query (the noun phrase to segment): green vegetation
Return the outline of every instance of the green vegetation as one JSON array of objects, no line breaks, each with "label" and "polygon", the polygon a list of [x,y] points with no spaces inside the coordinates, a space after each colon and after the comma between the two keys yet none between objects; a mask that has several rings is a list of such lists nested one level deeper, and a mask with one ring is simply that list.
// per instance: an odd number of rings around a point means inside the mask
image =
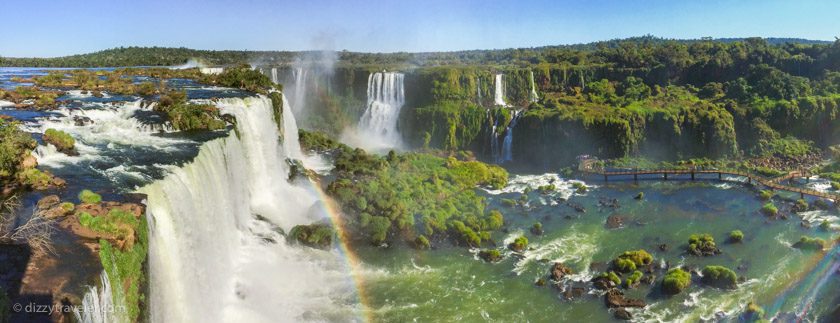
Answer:
[{"label": "green vegetation", "polygon": [[500,251],[496,249],[486,249],[488,250],[483,250],[479,251],[479,257],[484,260],[488,262],[497,262],[501,260],[502,258]]},{"label": "green vegetation", "polygon": [[0,100],[9,101],[25,107],[40,109],[47,109],[56,107],[57,103],[56,99],[61,96],[64,92],[46,90],[36,87],[28,87],[20,86],[12,90],[8,90],[0,89]]},{"label": "green vegetation", "polygon": [[639,200],[643,200],[645,195],[644,194],[643,192],[639,192],[634,198],[634,199]]},{"label": "green vegetation", "polygon": [[258,71],[251,68],[250,65],[245,64],[235,67],[225,68],[223,72],[217,75],[204,75],[200,82],[207,84],[212,84],[226,87],[237,88],[248,91],[257,93],[266,94],[273,89],[282,91],[282,86],[273,83],[270,78]]},{"label": "green vegetation", "polygon": [[75,139],[65,132],[51,128],[46,130],[43,136],[43,140],[48,143],[52,144],[60,151],[66,154],[75,154]]},{"label": "green vegetation", "polygon": [[508,174],[501,168],[474,161],[461,161],[452,157],[444,158],[422,153],[390,154],[384,157],[368,154],[362,150],[342,147],[335,154],[336,178],[327,188],[327,192],[337,200],[345,211],[353,216],[350,222],[356,237],[363,238],[376,245],[401,237],[409,242],[420,233],[428,237],[449,237],[457,243],[470,246],[478,246],[490,237],[490,232],[500,229],[504,222],[502,214],[494,210],[486,210],[486,200],[474,192],[477,186],[482,185],[499,188],[506,184]]},{"label": "green vegetation", "polygon": [[626,251],[613,260],[613,265],[619,272],[628,273],[632,272],[641,267],[650,265],[653,261],[652,255],[645,250],[641,249],[640,250],[630,251]]},{"label": "green vegetation", "polygon": [[805,236],[802,236],[800,240],[792,245],[795,248],[805,250],[809,250],[822,251],[826,244],[825,240],[818,238],[813,238]]},{"label": "green vegetation", "polygon": [[309,151],[322,152],[331,151],[343,147],[344,145],[322,132],[316,131],[307,131],[301,129],[299,132],[299,139],[302,149]]},{"label": "green vegetation", "polygon": [[536,222],[530,229],[531,233],[535,235],[541,235],[544,233],[542,224],[540,222]]},{"label": "green vegetation", "polygon": [[583,194],[587,192],[588,190],[588,188],[584,183],[580,182],[574,182],[573,181],[572,186],[576,191],[576,193],[581,194]]},{"label": "green vegetation", "polygon": [[98,204],[102,201],[102,197],[100,195],[93,192],[89,190],[85,189],[80,192],[78,196],[79,200],[83,203],[90,204]]},{"label": "green vegetation", "polygon": [[538,187],[538,190],[543,194],[547,194],[556,190],[556,186],[553,184],[549,184],[547,185],[543,185]]},{"label": "green vegetation", "polygon": [[771,202],[767,202],[769,203],[764,204],[761,209],[761,212],[768,216],[776,216],[778,213],[778,208]]},{"label": "green vegetation", "polygon": [[122,249],[116,248],[106,239],[100,240],[100,249],[99,254],[102,265],[106,272],[113,289],[122,289],[122,299],[115,299],[116,304],[125,303],[128,321],[137,321],[140,315],[140,304],[145,302],[145,296],[142,291],[142,287],[145,282],[145,273],[143,269],[143,265],[147,256],[148,243],[147,228],[145,217],[135,218],[133,230],[136,234],[136,239],[132,246],[127,246]]},{"label": "green vegetation", "polygon": [[806,200],[802,199],[798,199],[795,203],[794,207],[793,207],[795,211],[807,211],[809,208],[809,206]]},{"label": "green vegetation", "polygon": [[70,213],[74,211],[75,209],[75,205],[71,202],[64,202],[60,204],[60,206],[65,212],[66,213]]},{"label": "green vegetation", "polygon": [[830,231],[831,229],[831,223],[827,220],[823,220],[820,225],[820,229],[824,231]]},{"label": "green vegetation", "polygon": [[643,276],[643,272],[636,270],[625,280],[625,287],[627,288],[631,288],[638,284]]},{"label": "green vegetation", "polygon": [[172,91],[161,95],[158,105],[154,107],[155,111],[163,113],[171,123],[174,128],[181,131],[198,130],[217,130],[225,127],[225,122],[221,120],[221,117],[218,110],[214,105],[206,104],[196,104],[188,103],[186,97],[186,93],[182,91]]},{"label": "green vegetation", "polygon": [[611,271],[607,272],[604,272],[599,275],[595,277],[595,280],[601,279],[605,279],[612,282],[615,286],[617,286],[621,285],[621,279],[615,272]]},{"label": "green vegetation", "polygon": [[742,231],[740,230],[734,230],[729,233],[729,241],[735,243],[740,242],[744,239],[744,235]]},{"label": "green vegetation", "polygon": [[298,225],[293,227],[290,231],[288,236],[291,240],[313,248],[328,249],[332,244],[334,233],[333,229],[329,225],[323,224],[311,224],[309,225]]},{"label": "green vegetation", "polygon": [[717,254],[720,252],[716,245],[713,237],[709,234],[692,234],[689,238],[688,242],[688,246],[687,250],[689,254],[699,256],[709,256]]},{"label": "green vegetation", "polygon": [[763,308],[754,302],[749,302],[746,307],[742,316],[743,321],[748,322],[768,322],[764,319],[765,313]]},{"label": "green vegetation", "polygon": [[421,234],[414,241],[414,247],[421,250],[425,249],[429,249],[431,248],[431,244],[429,240],[425,236]]},{"label": "green vegetation", "polygon": [[86,212],[79,213],[79,222],[82,226],[101,233],[113,235],[115,240],[127,240],[134,239],[135,231],[140,224],[138,219],[131,213],[118,208],[111,208],[105,215],[94,216]]},{"label": "green vegetation", "polygon": [[511,250],[519,252],[524,251],[527,247],[529,242],[527,238],[524,236],[519,236],[508,246]]},{"label": "green vegetation", "polygon": [[737,276],[735,272],[728,268],[721,266],[706,266],[702,271],[702,283],[719,288],[732,289],[737,288]]},{"label": "green vegetation", "polygon": [[761,199],[766,201],[771,199],[774,196],[774,192],[770,190],[761,190],[759,196]]},{"label": "green vegetation", "polygon": [[691,277],[690,273],[682,269],[678,268],[673,268],[668,271],[665,275],[662,282],[662,287],[664,292],[668,294],[673,295],[678,294],[690,286],[691,282]]},{"label": "green vegetation", "polygon": [[23,170],[23,161],[31,152],[37,145],[36,141],[32,139],[30,135],[19,128],[19,123],[7,121],[0,117],[0,180],[4,180],[15,178],[18,172]]}]

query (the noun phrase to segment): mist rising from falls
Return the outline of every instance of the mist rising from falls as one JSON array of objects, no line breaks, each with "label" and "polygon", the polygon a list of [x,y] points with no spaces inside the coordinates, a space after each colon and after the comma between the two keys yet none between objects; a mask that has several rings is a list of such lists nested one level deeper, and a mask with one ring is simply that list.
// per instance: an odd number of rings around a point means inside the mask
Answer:
[{"label": "mist rising from falls", "polygon": [[530,89],[529,100],[531,102],[536,102],[540,99],[537,93],[534,78],[533,71],[529,71],[529,76],[531,91]]},{"label": "mist rising from falls", "polygon": [[[263,96],[243,99],[222,99],[217,104],[222,113],[235,115],[238,136],[234,131],[227,137],[205,143],[194,160],[161,180],[139,190],[148,195],[150,292],[148,298],[151,322],[264,322],[313,320],[336,320],[336,303],[348,304],[353,301],[335,299],[351,294],[345,290],[352,287],[347,276],[348,270],[335,253],[288,245],[281,231],[287,232],[293,225],[310,223],[323,218],[316,207],[317,197],[310,191],[287,182],[289,171],[285,159],[300,153],[299,145],[280,143],[278,127],[274,123],[271,101]],[[283,127],[286,142],[295,140],[297,131],[293,114],[284,108]]]},{"label": "mist rising from falls", "polygon": [[402,147],[402,140],[397,125],[401,109],[405,103],[404,74],[392,72],[379,72],[369,74],[367,92],[367,107],[359,122],[356,134],[345,134],[343,139],[355,145],[372,150],[381,150]]},{"label": "mist rising from falls", "polygon": [[498,106],[507,106],[505,99],[505,87],[504,83],[503,74],[495,74],[495,81],[494,88],[495,86],[494,104]]}]

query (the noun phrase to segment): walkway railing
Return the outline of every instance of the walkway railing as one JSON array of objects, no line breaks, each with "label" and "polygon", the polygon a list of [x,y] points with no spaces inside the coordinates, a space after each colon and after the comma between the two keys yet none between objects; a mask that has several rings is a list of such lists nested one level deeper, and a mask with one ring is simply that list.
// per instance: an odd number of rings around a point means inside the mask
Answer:
[{"label": "walkway railing", "polygon": [[799,193],[802,198],[807,195],[828,199],[835,201],[840,201],[840,195],[817,191],[815,190],[779,184],[784,181],[803,176],[803,173],[796,171],[774,178],[769,178],[736,170],[708,169],[653,169],[619,170],[609,171],[592,167],[584,167],[582,171],[592,174],[603,176],[605,181],[608,181],[610,176],[633,176],[633,180],[638,180],[640,175],[662,175],[664,180],[668,180],[668,175],[691,175],[691,180],[695,180],[697,174],[717,174],[719,180],[723,180],[723,175],[747,178],[747,182],[751,184],[753,181],[766,187],[775,190],[781,190]]}]

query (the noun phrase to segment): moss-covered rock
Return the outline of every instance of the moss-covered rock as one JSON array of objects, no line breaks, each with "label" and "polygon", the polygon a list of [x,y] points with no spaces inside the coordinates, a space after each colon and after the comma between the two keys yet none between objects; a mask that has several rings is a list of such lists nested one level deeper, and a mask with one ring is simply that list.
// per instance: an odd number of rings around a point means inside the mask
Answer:
[{"label": "moss-covered rock", "polygon": [[618,272],[629,273],[634,271],[638,268],[641,268],[645,266],[649,266],[653,261],[652,255],[645,250],[641,249],[640,250],[626,251],[613,260],[613,266]]},{"label": "moss-covered rock", "polygon": [[502,256],[499,250],[495,249],[487,249],[479,251],[479,257],[484,260],[488,262],[497,262],[501,260]]},{"label": "moss-covered rock", "polygon": [[101,203],[102,199],[101,195],[97,194],[90,190],[85,189],[81,191],[78,195],[78,197],[81,203],[92,204],[96,204]]},{"label": "moss-covered rock", "polygon": [[706,266],[702,271],[702,276],[701,281],[705,284],[720,288],[729,289],[733,289],[737,287],[737,282],[738,278],[736,273],[730,269],[722,266]]},{"label": "moss-covered rock", "polygon": [[75,149],[75,139],[65,132],[51,128],[46,130],[43,136],[43,140],[48,143],[53,144],[57,150],[65,154],[73,156],[78,154]]},{"label": "moss-covered rock", "polygon": [[737,243],[743,241],[744,237],[743,231],[739,230],[734,230],[729,233],[729,242],[733,243]]},{"label": "moss-covered rock", "polygon": [[322,249],[329,249],[332,244],[334,234],[334,230],[329,225],[316,223],[316,224],[294,226],[290,231],[288,237],[293,241],[310,247]]},{"label": "moss-covered rock", "polygon": [[690,286],[691,282],[691,277],[690,273],[682,269],[678,268],[673,268],[666,273],[663,279],[662,284],[662,288],[665,293],[672,295],[678,294]]},{"label": "moss-covered rock", "polygon": [[819,238],[815,238],[805,236],[801,237],[802,238],[791,246],[798,249],[807,250],[822,251],[826,244],[825,240]]},{"label": "moss-covered rock", "polygon": [[709,234],[692,234],[689,238],[687,252],[692,255],[699,256],[711,256],[719,254],[721,251],[717,247],[713,237]]}]

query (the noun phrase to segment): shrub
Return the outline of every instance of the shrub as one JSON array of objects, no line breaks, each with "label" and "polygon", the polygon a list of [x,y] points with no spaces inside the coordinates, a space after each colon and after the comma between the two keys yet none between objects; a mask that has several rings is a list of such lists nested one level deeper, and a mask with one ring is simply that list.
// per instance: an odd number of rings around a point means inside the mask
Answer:
[{"label": "shrub", "polygon": [[519,252],[525,250],[526,247],[527,249],[528,243],[528,239],[524,236],[518,236],[509,246],[509,248],[515,251]]},{"label": "shrub", "polygon": [[48,143],[53,144],[58,150],[67,154],[72,154],[75,150],[74,151],[75,143],[75,139],[65,132],[51,128],[46,130],[43,136],[43,140]]},{"label": "shrub", "polygon": [[705,284],[721,288],[737,288],[737,274],[730,269],[722,266],[706,266],[702,271],[703,276],[701,280]]},{"label": "shrub", "polygon": [[332,240],[334,232],[330,226],[323,224],[312,224],[308,225],[298,225],[293,227],[290,231],[288,237],[294,241],[310,247],[325,249],[329,248],[332,244]]},{"label": "shrub", "polygon": [[807,211],[809,207],[808,202],[803,199],[798,199],[795,203],[794,208],[795,210],[800,211]]},{"label": "shrub", "polygon": [[763,321],[764,315],[765,314],[764,309],[760,307],[760,306],[753,302],[749,302],[745,309],[743,317],[743,321],[750,322],[758,322]]},{"label": "shrub", "polygon": [[645,196],[643,192],[639,192],[634,198],[634,199],[639,200],[643,200]]},{"label": "shrub", "polygon": [[479,257],[488,262],[495,262],[500,261],[502,257],[500,251],[495,249],[489,249],[487,250],[483,250],[479,251]]},{"label": "shrub", "polygon": [[633,271],[640,267],[650,265],[653,261],[652,255],[645,250],[641,249],[639,250],[631,251],[627,251],[618,256],[613,262],[616,269],[622,272],[628,273]]},{"label": "shrub", "polygon": [[831,229],[831,225],[829,221],[827,220],[823,220],[820,225],[820,229],[824,231],[828,231]]},{"label": "shrub", "polygon": [[579,194],[583,194],[587,192],[588,190],[588,188],[584,183],[580,182],[574,182],[573,181],[572,186],[576,191]]},{"label": "shrub", "polygon": [[539,221],[532,226],[530,230],[532,234],[538,235],[542,235],[544,231],[542,225]]},{"label": "shrub", "polygon": [[504,206],[508,207],[512,207],[516,206],[517,202],[515,200],[506,198],[502,198],[504,199],[501,199],[501,204]]},{"label": "shrub", "polygon": [[762,190],[761,192],[760,190],[759,197],[763,200],[770,200],[774,195],[773,191],[769,190]]},{"label": "shrub", "polygon": [[610,272],[606,272],[602,273],[594,279],[606,279],[614,283],[615,286],[619,286],[621,283],[621,279],[615,272],[611,271]]},{"label": "shrub", "polygon": [[67,213],[73,212],[75,210],[75,206],[73,203],[69,202],[64,202],[60,204],[60,205],[62,209],[63,210]]},{"label": "shrub", "polygon": [[811,250],[820,251],[824,249],[826,243],[825,240],[818,238],[814,238],[803,236],[799,241],[793,244],[793,247],[804,250]]},{"label": "shrub", "polygon": [[734,230],[729,233],[729,240],[732,242],[740,242],[743,240],[744,236],[743,232],[739,230]]},{"label": "shrub", "polygon": [[642,272],[637,270],[638,271],[633,271],[633,273],[626,279],[625,284],[627,288],[631,288],[640,282],[641,278],[643,277],[643,273]]},{"label": "shrub", "polygon": [[549,184],[547,185],[543,185],[538,187],[538,189],[542,194],[546,194],[552,192],[556,190],[556,186],[553,184]]},{"label": "shrub", "polygon": [[693,255],[711,255],[715,254],[719,252],[713,237],[709,234],[692,234],[689,238],[687,251]]},{"label": "shrub", "polygon": [[768,216],[776,216],[778,213],[778,208],[771,202],[767,202],[769,203],[764,204],[761,209],[761,212]]},{"label": "shrub", "polygon": [[83,203],[90,204],[97,204],[101,202],[102,201],[102,197],[100,195],[93,192],[89,190],[85,189],[80,192],[78,196],[79,200]]},{"label": "shrub", "polygon": [[420,235],[414,240],[414,245],[416,249],[428,249],[431,247],[430,242],[424,235]]},{"label": "shrub", "polygon": [[662,284],[663,291],[668,294],[673,295],[677,294],[681,292],[685,289],[689,287],[691,283],[691,275],[686,271],[682,269],[678,268],[673,268],[667,272],[663,279]]}]

